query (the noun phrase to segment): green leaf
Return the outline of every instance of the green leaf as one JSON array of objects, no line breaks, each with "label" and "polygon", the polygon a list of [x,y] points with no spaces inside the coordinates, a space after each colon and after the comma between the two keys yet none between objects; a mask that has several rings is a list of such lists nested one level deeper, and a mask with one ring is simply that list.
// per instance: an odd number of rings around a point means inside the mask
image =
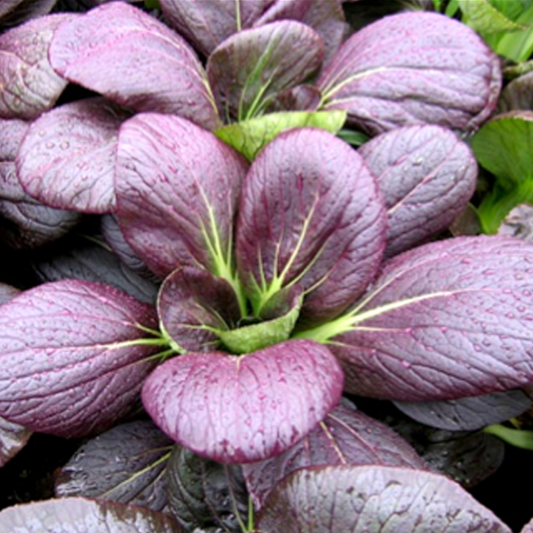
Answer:
[{"label": "green leaf", "polygon": [[477,211],[479,222],[483,233],[488,234],[496,234],[500,226],[505,218],[513,208],[520,204],[530,202],[533,198],[533,182],[529,181],[508,191],[503,190],[499,187],[495,187],[483,200]]},{"label": "green leaf", "polygon": [[289,339],[299,315],[303,300],[303,295],[301,292],[298,297],[293,300],[291,308],[283,315],[268,321],[265,321],[236,329],[227,331],[218,331],[217,333],[220,339],[231,352],[237,354],[244,354],[253,352],[284,341]]},{"label": "green leaf", "polygon": [[500,424],[495,424],[484,429],[484,432],[498,437],[507,443],[513,446],[529,450],[533,450],[533,431],[508,428]]},{"label": "green leaf", "polygon": [[312,112],[302,111],[272,113],[263,116],[222,127],[214,132],[217,137],[240,152],[251,162],[261,150],[261,149],[281,133],[290,129],[304,127],[313,127],[325,130],[332,133],[337,133],[342,127],[346,119],[347,113],[341,110]]},{"label": "green leaf", "polygon": [[347,129],[341,129],[337,134],[338,137],[353,146],[358,147],[360,146],[369,140],[369,136],[364,133]]},{"label": "green leaf", "polygon": [[495,34],[505,32],[512,32],[522,30],[528,27],[515,22],[506,16],[495,7],[487,0],[458,0],[458,4],[468,23],[474,29],[483,34]]},{"label": "green leaf", "polygon": [[533,111],[517,111],[501,115],[483,125],[473,138],[471,146],[479,163],[496,177],[499,184],[503,189],[511,189],[517,185],[533,180]]},{"label": "green leaf", "polygon": [[434,7],[437,12],[441,12],[441,10],[443,6],[443,0],[432,0],[433,2]]},{"label": "green leaf", "polygon": [[488,43],[498,54],[503,56],[516,62],[521,62],[527,60],[533,51],[533,5],[531,5],[517,18],[516,23],[523,25],[525,29],[513,32],[506,32],[497,37],[497,42],[492,42],[488,39],[486,39]]},{"label": "green leaf", "polygon": [[458,4],[458,0],[450,0],[450,1],[445,11],[445,15],[451,18],[453,18],[458,10],[459,8]]},{"label": "green leaf", "polygon": [[160,7],[159,0],[144,0],[144,2],[145,8],[150,10],[153,9],[159,9]]}]

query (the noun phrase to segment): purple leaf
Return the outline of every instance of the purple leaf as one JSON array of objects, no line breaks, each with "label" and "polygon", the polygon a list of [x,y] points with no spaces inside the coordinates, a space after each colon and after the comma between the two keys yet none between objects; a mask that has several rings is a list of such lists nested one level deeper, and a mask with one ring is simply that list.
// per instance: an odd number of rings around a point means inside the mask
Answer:
[{"label": "purple leaf", "polygon": [[102,533],[186,533],[169,516],[137,506],[129,506],[113,502],[74,497],[30,503],[6,508],[0,514],[0,530],[21,533],[56,533],[63,532],[74,533],[81,532]]},{"label": "purple leaf", "polygon": [[533,518],[531,521],[527,523],[521,531],[520,533],[533,533]]},{"label": "purple leaf", "polygon": [[442,532],[511,533],[510,529],[491,512],[480,504],[457,484],[442,476],[424,471],[382,466],[331,466],[297,471],[285,479],[272,493],[258,519],[258,528],[265,533],[299,533],[303,531],[315,533],[336,533],[340,532],[361,533],[370,531],[384,533],[431,533]]},{"label": "purple leaf", "polygon": [[11,423],[0,416],[0,467],[4,466],[7,462],[17,454],[26,444],[32,433],[32,431],[23,427],[22,425]]},{"label": "purple leaf", "polygon": [[67,84],[66,80],[57,75],[52,68],[48,59],[48,50],[54,31],[63,22],[75,19],[72,15],[59,14],[49,15],[27,22],[0,35],[0,85],[2,89],[0,96],[0,118],[33,119],[53,106]]},{"label": "purple leaf", "polygon": [[203,0],[159,0],[162,11],[172,27],[189,40],[206,58],[223,41],[240,30],[251,27],[264,11],[274,0],[241,0],[237,3],[233,0],[211,0],[207,2]]},{"label": "purple leaf", "polygon": [[297,469],[314,466],[349,464],[354,466],[367,464],[389,466],[398,466],[425,469],[426,465],[410,445],[385,425],[346,405],[338,406],[325,417],[308,435],[285,452],[271,459],[244,465],[243,470],[247,486],[256,508],[260,508],[270,492],[282,479]]},{"label": "purple leaf", "polygon": [[529,204],[520,204],[509,212],[498,229],[498,234],[501,235],[516,237],[528,242],[533,242],[533,206]]},{"label": "purple leaf", "polygon": [[3,26],[14,26],[20,24],[25,21],[44,15],[50,12],[58,0],[3,0],[0,4],[0,24]]},{"label": "purple leaf", "polygon": [[260,153],[252,165],[244,184],[238,220],[236,246],[239,273],[257,313],[268,299],[283,287],[299,283],[307,293],[301,314],[308,320],[324,320],[338,315],[358,297],[376,273],[384,245],[385,213],[376,183],[360,156],[345,143],[326,132],[314,129],[298,129],[281,134]]},{"label": "purple leaf", "polygon": [[156,369],[145,383],[142,396],[145,407],[157,424],[174,440],[202,456],[222,462],[243,463],[269,458],[284,451],[309,432],[339,400],[342,390],[342,372],[326,347],[309,341],[294,340],[278,344],[244,356],[230,356],[221,352],[199,353],[190,354],[171,359]]},{"label": "purple leaf", "polygon": [[389,425],[411,444],[433,471],[447,476],[467,488],[473,487],[496,472],[503,463],[505,452],[505,444],[501,439],[483,432],[453,431],[441,430],[428,427],[407,419],[398,421],[384,420]]},{"label": "purple leaf", "polygon": [[0,363],[0,416],[36,431],[69,437],[82,436],[103,430],[128,411],[139,393],[142,383],[154,365],[148,358],[160,342],[148,339],[144,328],[155,328],[157,324],[154,309],[111,287],[94,283],[72,280],[41,285],[20,295],[0,307]]},{"label": "purple leaf", "polygon": [[124,238],[123,234],[119,227],[118,220],[114,214],[103,215],[100,219],[101,225],[100,230],[106,242],[123,263],[133,271],[145,278],[151,279],[155,282],[160,281],[148,268],[142,260],[138,257]]},{"label": "purple leaf", "polygon": [[5,120],[0,118],[0,214],[5,219],[0,221],[2,229],[0,233],[2,240],[12,247],[18,248],[37,247],[57,239],[67,233],[80,219],[81,215],[77,213],[54,209],[43,205],[26,194],[23,189],[18,178],[14,161],[21,142],[29,126],[27,122],[17,119]]},{"label": "purple leaf", "polygon": [[475,189],[477,174],[477,163],[469,147],[450,131],[437,126],[424,125],[399,128],[376,137],[363,145],[359,151],[378,183],[387,209],[388,221],[386,256],[393,256],[423,242],[447,228],[466,207]]},{"label": "purple leaf", "polygon": [[237,465],[228,465],[205,459],[180,446],[176,446],[167,464],[166,481],[170,509],[177,522],[188,531],[201,532],[213,525],[226,531],[241,531],[235,514],[246,516],[248,509],[248,496],[242,475],[241,468]]},{"label": "purple leaf", "polygon": [[208,129],[214,129],[220,125],[215,105],[202,67],[190,46],[178,35],[161,22],[144,12],[123,2],[111,2],[77,17],[57,30],[50,47],[50,59],[54,69],[70,81],[97,92],[122,105],[138,111],[150,111],[180,115]]},{"label": "purple leaf", "polygon": [[54,109],[43,115],[31,125],[20,147],[16,162],[19,179],[26,192],[43,203],[52,207],[91,213],[104,213],[112,211],[115,206],[115,197],[113,185],[113,178],[118,131],[121,123],[130,115],[101,97],[87,100],[76,101]]},{"label": "purple leaf", "polygon": [[533,72],[529,72],[513,80],[505,86],[498,101],[496,112],[499,114],[517,110],[533,110]]},{"label": "purple leaf", "polygon": [[117,257],[95,238],[78,238],[63,240],[54,245],[45,248],[39,253],[33,256],[32,266],[41,282],[58,281],[65,279],[78,279],[103,283],[117,288],[146,303],[155,304],[158,290],[158,286],[152,281],[142,277],[122,263]]},{"label": "purple leaf", "polygon": [[163,278],[179,266],[205,266],[217,276],[224,267],[231,270],[232,238],[235,213],[243,179],[247,168],[245,160],[236,152],[209,132],[180,117],[155,114],[140,114],[125,122],[120,131],[115,179],[118,219],[124,236],[133,249],[154,273]]},{"label": "purple leaf", "polygon": [[358,395],[406,401],[428,401],[453,399],[490,393],[520,387],[533,380],[533,339],[531,335],[533,316],[533,293],[529,277],[533,271],[533,246],[511,238],[480,236],[449,239],[422,246],[400,255],[388,262],[361,302],[349,315],[350,331],[335,337],[331,349],[342,362],[346,375],[346,389]]},{"label": "purple leaf", "polygon": [[236,117],[238,121],[249,119],[262,114],[275,93],[302,83],[320,67],[323,59],[323,42],[320,36],[309,27],[299,22],[284,20],[256,28],[241,31],[223,42],[210,56],[207,63],[207,75],[222,113]]},{"label": "purple leaf", "polygon": [[234,291],[228,282],[202,269],[190,267],[176,270],[166,278],[160,290],[157,303],[160,326],[179,352],[189,351],[196,352],[212,351],[218,348],[220,344],[219,338],[214,330],[224,330],[234,328],[240,318],[239,306]]},{"label": "purple leaf", "polygon": [[328,109],[343,109],[348,111],[350,121],[368,133],[377,134],[400,126],[424,123],[436,124],[465,132],[475,131],[488,117],[494,108],[500,91],[501,79],[499,59],[469,27],[457,21],[436,13],[416,12],[386,17],[362,29],[346,41],[325,69],[318,83],[318,88],[322,91],[324,107]]},{"label": "purple leaf", "polygon": [[82,445],[60,471],[56,479],[56,497],[79,496],[90,497],[146,507],[154,511],[161,511],[168,505],[165,492],[164,473],[173,444],[151,421],[135,421],[117,426]]},{"label": "purple leaf", "polygon": [[275,0],[269,8],[254,25],[258,26],[278,20],[290,19],[300,21],[309,26],[321,36],[324,42],[325,52],[325,61],[327,62],[337,50],[348,33],[349,27],[346,22],[340,0]]},{"label": "purple leaf", "polygon": [[522,390],[511,390],[491,394],[438,402],[395,402],[395,404],[403,413],[421,423],[434,427],[453,431],[462,430],[476,430],[492,424],[500,423],[523,414],[532,406],[532,401]]}]

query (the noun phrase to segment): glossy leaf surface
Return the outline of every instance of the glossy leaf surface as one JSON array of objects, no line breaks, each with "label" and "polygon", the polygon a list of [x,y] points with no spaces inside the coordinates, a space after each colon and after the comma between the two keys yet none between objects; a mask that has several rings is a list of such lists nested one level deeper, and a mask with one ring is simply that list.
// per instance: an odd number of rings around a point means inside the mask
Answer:
[{"label": "glossy leaf surface", "polygon": [[[346,321],[336,324],[347,333],[335,336],[331,349],[341,360],[347,377],[346,386],[351,392],[364,396],[410,401],[446,400],[489,393],[523,386],[533,380],[531,322],[533,318],[533,295],[530,282],[533,260],[533,246],[511,238],[485,237],[456,238],[440,241],[416,248],[389,261],[365,296]],[[317,335],[306,335],[316,339]]]},{"label": "glossy leaf surface", "polygon": [[532,401],[522,390],[512,390],[483,395],[439,402],[395,402],[396,406],[404,413],[410,417],[424,424],[434,427],[453,431],[462,430],[476,430],[492,424],[500,423],[515,417],[527,411],[532,405]]},{"label": "glossy leaf surface", "polygon": [[150,421],[140,420],[117,426],[82,445],[62,468],[56,478],[55,491],[57,497],[83,496],[147,507],[155,511],[162,511],[167,505],[164,478],[166,464],[174,443]]},{"label": "glossy leaf surface", "polygon": [[185,117],[207,129],[217,128],[219,122],[212,95],[206,81],[205,72],[190,46],[183,39],[164,24],[148,14],[123,2],[112,2],[94,9],[61,26],[55,34],[50,47],[50,61],[57,72],[72,82],[97,92],[120,104],[137,111],[149,111],[175,114]]},{"label": "glossy leaf surface", "polygon": [[499,100],[498,99],[497,113],[504,113],[515,110],[533,110],[533,72],[529,72],[511,81],[503,90]]},{"label": "glossy leaf surface", "polygon": [[215,276],[203,269],[189,267],[176,270],[166,278],[159,292],[157,307],[161,327],[179,352],[191,351],[196,352],[214,351],[219,347],[220,342],[217,330],[221,331],[235,327],[240,317],[239,307],[233,288],[223,279]]},{"label": "glossy leaf surface", "polygon": [[412,12],[386,17],[362,29],[347,40],[331,60],[317,83],[323,94],[324,109],[343,109],[348,111],[350,121],[368,133],[376,134],[404,125],[428,123],[468,132],[476,129],[490,114],[495,106],[501,84],[499,60],[474,31],[459,22],[438,14],[421,12]]},{"label": "glossy leaf surface", "polygon": [[155,347],[142,342],[148,335],[140,326],[155,329],[154,309],[119,291],[104,285],[73,280],[41,285],[20,295],[0,307],[0,389],[0,415],[36,431],[71,437],[87,435],[107,427],[118,418],[126,413],[137,396],[144,380],[153,367],[153,363],[145,359],[154,352]]},{"label": "glossy leaf surface", "polygon": [[360,533],[377,530],[381,533],[434,533],[442,531],[461,533],[468,531],[479,533],[511,533],[510,529],[491,512],[480,504],[458,485],[442,476],[423,471],[379,466],[334,466],[300,470],[292,474],[274,490],[258,520],[258,527],[265,533],[274,533],[281,530],[285,533],[327,533],[342,532]]},{"label": "glossy leaf surface", "polygon": [[211,531],[210,527],[217,528],[221,527],[230,531],[240,531],[236,515],[243,517],[247,516],[248,496],[243,480],[240,466],[223,464],[203,458],[180,446],[176,446],[169,460],[166,472],[166,482],[170,509],[177,522],[189,531],[207,530]]},{"label": "glossy leaf surface", "polygon": [[77,213],[64,210],[57,210],[43,205],[25,193],[20,183],[16,169],[15,160],[20,144],[29,127],[29,123],[18,119],[0,119],[0,214],[3,218],[0,222],[2,228],[1,239],[13,248],[33,248],[53,241],[66,234],[79,220],[81,215]]},{"label": "glossy leaf surface", "polygon": [[450,131],[437,126],[424,125],[399,128],[375,137],[361,147],[358,151],[376,178],[386,206],[388,218],[387,243],[385,254],[391,256],[420,244],[447,228],[466,207],[475,189],[477,174],[477,163],[469,147]]},{"label": "glossy leaf surface", "polygon": [[166,515],[135,506],[128,506],[107,501],[100,501],[76,497],[36,502],[7,508],[0,513],[0,531],[5,531],[21,533],[85,533],[89,532],[94,533],[186,533],[171,518]]},{"label": "glossy leaf surface", "polygon": [[346,404],[337,406],[303,439],[285,452],[271,459],[244,465],[243,469],[248,489],[257,508],[261,507],[268,495],[282,479],[297,469],[313,466],[338,465],[363,465],[367,464],[389,466],[398,466],[421,469],[427,468],[424,462],[408,443],[383,424]]},{"label": "glossy leaf surface", "polygon": [[77,101],[54,109],[42,116],[31,125],[20,147],[16,162],[19,179],[26,192],[46,205],[57,208],[92,213],[103,213],[113,211],[115,206],[113,179],[118,129],[129,114],[101,98]]},{"label": "glossy leaf surface", "polygon": [[222,42],[209,57],[207,65],[207,75],[221,112],[228,123],[230,115],[239,121],[246,120],[262,114],[269,100],[275,93],[303,82],[319,68],[323,59],[323,41],[311,28],[299,22],[284,20],[256,28],[242,31]]},{"label": "glossy leaf surface", "polygon": [[241,357],[216,352],[187,354],[167,361],[153,372],[144,385],[142,396],[145,408],[158,425],[174,440],[202,456],[222,462],[239,463],[261,460],[281,453],[309,432],[339,400],[342,390],[342,372],[327,348],[309,341],[287,341]]},{"label": "glossy leaf surface", "polygon": [[380,260],[384,244],[384,209],[375,181],[360,156],[345,143],[326,132],[309,128],[288,131],[280,135],[262,151],[252,165],[244,183],[237,227],[236,252],[239,273],[257,314],[268,298],[284,287],[300,284],[306,293],[302,313],[308,320],[321,320],[336,316],[357,298],[374,275]]},{"label": "glossy leaf surface", "polygon": [[33,119],[52,107],[66,86],[68,82],[53,71],[48,59],[48,53],[50,42],[55,31],[61,23],[73,19],[73,15],[59,14],[45,16],[28,22],[4,33],[0,36],[0,84],[2,88],[0,95],[0,117],[5,118]]},{"label": "glossy leaf surface", "polygon": [[125,122],[120,131],[115,179],[118,220],[124,236],[134,250],[153,272],[163,278],[178,267],[203,265],[216,275],[231,270],[232,237],[235,214],[242,181],[247,169],[244,158],[209,132],[179,117],[156,114],[140,114]]}]

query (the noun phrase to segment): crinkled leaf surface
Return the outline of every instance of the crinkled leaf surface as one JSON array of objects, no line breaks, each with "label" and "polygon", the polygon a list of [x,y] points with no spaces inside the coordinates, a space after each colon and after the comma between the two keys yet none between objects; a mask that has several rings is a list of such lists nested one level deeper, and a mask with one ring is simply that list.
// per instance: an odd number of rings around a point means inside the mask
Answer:
[{"label": "crinkled leaf surface", "polygon": [[291,340],[239,357],[217,352],[188,354],[167,361],[153,372],[144,385],[142,396],[145,407],[153,419],[170,437],[198,454],[221,462],[242,463],[260,460],[279,454],[307,434],[339,401],[342,390],[342,372],[327,348],[314,342]]},{"label": "crinkled leaf surface", "polygon": [[176,446],[168,462],[166,473],[166,482],[170,509],[177,522],[189,531],[218,526],[230,531],[241,531],[236,517],[237,513],[246,518],[248,505],[248,497],[240,466],[223,464],[200,457],[189,450],[180,446]]},{"label": "crinkled leaf surface", "polygon": [[124,236],[134,250],[153,272],[164,278],[179,266],[204,266],[218,276],[225,269],[231,269],[232,237],[235,213],[242,183],[247,167],[244,158],[209,132],[180,117],[155,114],[140,114],[125,122],[120,131],[115,179],[118,219]]},{"label": "crinkled leaf surface", "polygon": [[431,469],[453,479],[464,486],[470,488],[494,474],[502,464],[505,452],[505,446],[502,440],[484,432],[476,431],[451,431],[436,429],[423,425],[409,419],[399,420],[395,417],[394,422],[389,419],[384,421],[389,425],[412,445]]},{"label": "crinkled leaf surface", "polygon": [[47,247],[32,257],[32,266],[37,275],[42,282],[57,281],[68,279],[78,279],[103,283],[117,288],[146,303],[155,304],[158,288],[157,284],[153,281],[142,277],[119,260],[117,256],[96,239],[78,237],[61,241],[55,246]]},{"label": "crinkled leaf surface", "polygon": [[70,437],[86,435],[104,429],[126,412],[139,393],[142,383],[153,367],[153,363],[145,359],[154,352],[154,346],[142,342],[148,335],[141,327],[156,328],[155,309],[109,286],[76,280],[41,285],[23,293],[0,307],[0,415],[36,431]]},{"label": "crinkled leaf surface", "polygon": [[429,125],[422,125],[399,128],[373,138],[358,150],[377,181],[387,209],[388,221],[386,255],[391,256],[420,244],[449,226],[466,207],[475,189],[477,174],[477,163],[469,147],[450,131],[441,127]]},{"label": "crinkled leaf surface", "polygon": [[498,113],[504,113],[515,110],[533,110],[533,72],[529,72],[513,80],[504,88],[498,101],[497,110]]},{"label": "crinkled leaf surface", "polygon": [[252,29],[244,30],[227,39],[210,55],[207,65],[207,75],[223,117],[235,117],[239,121],[249,119],[261,114],[272,97],[275,93],[303,82],[319,68],[323,59],[323,42],[321,37],[309,27],[296,21],[283,20]]},{"label": "crinkled leaf surface", "polygon": [[215,131],[215,135],[244,155],[249,161],[253,161],[258,153],[262,149],[278,135],[284,131],[295,128],[310,127],[320,128],[335,134],[341,129],[346,119],[346,112],[342,111],[320,112],[294,111],[286,112],[269,113],[259,117],[227,125]]},{"label": "crinkled leaf surface", "polygon": [[15,159],[21,142],[29,126],[27,122],[17,119],[0,119],[0,214],[3,218],[0,222],[2,228],[1,237],[3,241],[8,243],[11,247],[20,248],[40,246],[57,239],[65,234],[79,221],[80,217],[78,213],[59,210],[44,206],[25,193],[20,183],[15,165]]},{"label": "crinkled leaf surface", "polygon": [[[349,391],[364,396],[409,401],[446,400],[517,388],[533,380],[533,339],[530,332],[533,319],[533,293],[530,280],[533,269],[533,246],[513,238],[480,236],[449,239],[418,247],[389,261],[363,299],[347,318],[341,319],[340,330],[348,331],[334,337],[330,348],[342,362],[346,376],[346,386]],[[320,335],[304,335],[318,340]],[[323,327],[331,332],[332,323]]]},{"label": "crinkled leaf surface", "polygon": [[43,115],[31,125],[20,147],[16,162],[19,179],[26,192],[43,203],[52,207],[92,213],[104,213],[112,211],[115,205],[113,179],[118,129],[129,114],[102,98],[95,98],[70,103],[54,109]]},{"label": "crinkled leaf surface", "polygon": [[258,519],[258,527],[265,533],[333,533],[341,532],[362,533],[369,531],[383,533],[463,533],[467,531],[479,533],[511,533],[510,529],[491,512],[480,504],[458,485],[442,476],[428,472],[402,468],[379,466],[330,466],[300,470],[292,474],[273,491]]},{"label": "crinkled leaf surface", "polygon": [[301,284],[306,294],[301,314],[309,320],[321,320],[336,316],[355,300],[375,274],[384,247],[385,215],[382,201],[374,179],[361,158],[350,146],[325,131],[305,128],[283,133],[265,147],[253,163],[244,183],[238,219],[236,246],[238,270],[257,314],[269,296],[286,286]]},{"label": "crinkled leaf surface", "polygon": [[533,178],[533,155],[530,148],[533,142],[533,111],[514,111],[493,118],[480,129],[472,139],[472,148],[480,164],[497,177],[499,183],[505,188],[528,184],[530,189]]},{"label": "crinkled leaf surface", "polygon": [[329,60],[338,48],[348,31],[348,27],[346,23],[340,0],[275,0],[269,8],[254,25],[257,26],[277,20],[290,19],[301,21],[315,30],[322,38],[324,42],[325,54],[325,61]]},{"label": "crinkled leaf surface", "polygon": [[50,47],[50,61],[57,72],[72,82],[97,92],[120,104],[138,111],[150,111],[175,114],[185,117],[208,129],[213,129],[220,125],[213,98],[202,67],[193,51],[183,38],[152,16],[123,2],[110,2],[77,17],[57,30]]},{"label": "crinkled leaf surface", "polygon": [[257,508],[261,507],[270,492],[282,479],[295,470],[311,466],[334,465],[361,465],[368,464],[390,466],[398,466],[425,469],[426,465],[410,445],[385,425],[367,416],[346,403],[335,408],[305,437],[285,452],[271,459],[244,465],[243,470],[247,486]]},{"label": "crinkled leaf surface", "polygon": [[206,58],[223,41],[238,31],[251,27],[267,7],[272,4],[275,0],[230,0],[211,0],[207,2],[203,0],[159,0],[161,8],[171,26],[190,41]]},{"label": "crinkled leaf surface", "polygon": [[58,14],[44,16],[27,22],[0,35],[0,85],[2,89],[0,96],[0,117],[5,118],[33,119],[52,107],[66,86],[68,82],[53,71],[48,59],[48,49],[55,30],[61,23],[73,19],[73,15]]},{"label": "crinkled leaf surface", "polygon": [[462,430],[471,430],[480,429],[486,426],[506,421],[527,411],[532,405],[532,401],[529,396],[520,390],[511,390],[484,395],[437,402],[395,402],[396,406],[405,414],[421,423],[434,427],[453,431]]},{"label": "crinkled leaf surface", "polygon": [[220,341],[216,331],[221,331],[235,327],[240,317],[240,311],[234,291],[227,281],[212,274],[206,270],[193,267],[185,267],[176,270],[166,278],[160,290],[157,305],[159,318],[161,327],[177,351],[182,352],[186,351],[199,352],[212,351],[220,347]]},{"label": "crinkled leaf surface", "polygon": [[423,12],[413,12],[386,17],[362,29],[345,42],[325,69],[317,85],[323,94],[324,109],[344,109],[348,111],[350,121],[372,135],[400,126],[423,123],[435,124],[466,132],[475,130],[490,114],[495,106],[501,84],[499,60],[474,31],[461,23],[439,14]]},{"label": "crinkled leaf surface", "polygon": [[167,505],[164,478],[165,468],[174,443],[150,421],[141,420],[119,425],[87,442],[79,448],[73,456],[61,469],[56,478],[55,492],[57,497],[80,496],[89,497],[147,507],[155,511],[162,511]]},{"label": "crinkled leaf surface", "polygon": [[12,533],[160,533],[186,533],[169,516],[140,507],[123,505],[113,502],[74,497],[37,502],[11,507],[3,510],[0,514],[0,531],[8,531]]}]

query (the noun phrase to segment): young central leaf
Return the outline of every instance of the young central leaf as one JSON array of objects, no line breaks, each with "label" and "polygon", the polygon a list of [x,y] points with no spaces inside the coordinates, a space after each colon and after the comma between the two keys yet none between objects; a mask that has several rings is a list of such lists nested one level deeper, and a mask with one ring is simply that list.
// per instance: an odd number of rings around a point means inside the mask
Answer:
[{"label": "young central leaf", "polygon": [[119,136],[115,181],[118,219],[125,238],[141,259],[159,276],[165,277],[178,267],[202,267],[227,280],[235,290],[244,317],[245,305],[233,263],[233,235],[234,219],[242,182],[247,168],[244,158],[209,132],[180,117],[156,114],[139,114],[123,124]]},{"label": "young central leaf", "polygon": [[255,316],[259,316],[270,298],[284,288],[299,284],[303,287],[305,298],[301,313],[305,319],[315,321],[335,317],[359,296],[376,272],[384,248],[385,212],[374,179],[357,153],[345,143],[325,131],[307,128],[285,132],[272,141],[259,155],[252,165],[244,183],[238,218],[236,249],[238,270],[252,304]]},{"label": "young central leaf", "polygon": [[261,114],[271,97],[278,91],[297,85],[306,79],[320,67],[323,57],[323,39],[309,27],[299,22],[286,20],[273,23],[257,28],[242,31],[224,41],[210,56],[207,65],[207,75],[223,116],[227,118],[236,117],[238,121],[250,119]]}]

